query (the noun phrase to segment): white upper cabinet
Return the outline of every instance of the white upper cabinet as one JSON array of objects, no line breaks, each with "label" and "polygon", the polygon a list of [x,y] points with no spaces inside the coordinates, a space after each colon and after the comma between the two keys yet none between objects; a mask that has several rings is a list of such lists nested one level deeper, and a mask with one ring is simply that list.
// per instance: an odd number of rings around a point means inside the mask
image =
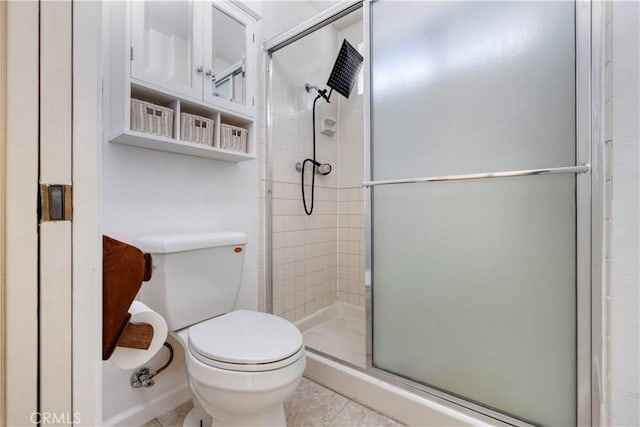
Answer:
[{"label": "white upper cabinet", "polygon": [[254,102],[253,94],[254,72],[254,24],[251,18],[227,3],[223,2],[205,2],[204,7],[204,48],[205,76],[203,88],[205,102],[222,105],[231,110],[241,112],[248,107],[252,107]]},{"label": "white upper cabinet", "polygon": [[202,93],[203,75],[202,50],[202,3],[198,1],[146,1],[131,1],[132,12],[131,31],[131,77],[189,97],[200,99]]},{"label": "white upper cabinet", "polygon": [[254,50],[254,19],[228,2],[208,1],[168,1],[146,0],[131,2],[131,78],[157,89],[161,89],[229,111],[247,116],[253,116],[254,106],[255,67]]}]

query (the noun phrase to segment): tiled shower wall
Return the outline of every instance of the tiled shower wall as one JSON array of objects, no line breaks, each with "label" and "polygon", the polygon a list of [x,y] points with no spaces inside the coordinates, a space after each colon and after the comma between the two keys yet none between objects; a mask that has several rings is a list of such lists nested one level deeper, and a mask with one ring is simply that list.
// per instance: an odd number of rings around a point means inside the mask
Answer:
[{"label": "tiled shower wall", "polygon": [[[337,286],[338,300],[344,302],[364,307],[365,301],[364,273],[365,269],[365,234],[364,191],[361,184],[364,179],[364,171],[363,97],[361,84],[356,84],[348,100],[339,95],[338,110],[338,164],[337,168],[338,182],[338,282]],[[340,45],[345,37],[356,49],[362,41],[362,20],[340,30],[338,40]]]},{"label": "tiled shower wall", "polygon": [[[333,94],[331,105],[319,100],[316,108],[317,138],[317,161],[330,163],[334,168],[329,176],[316,176],[316,197],[313,215],[307,216],[304,212],[301,199],[300,174],[295,171],[295,163],[312,156],[311,109],[314,95],[303,90],[305,82],[324,87],[343,38],[347,38],[356,48],[362,40],[362,20],[339,30],[336,26],[330,25],[274,53],[272,62],[271,103],[273,121],[271,125],[272,159],[270,166],[266,162],[266,126],[260,126],[259,145],[261,192],[260,214],[263,225],[260,263],[260,310],[266,311],[266,223],[267,169],[271,168],[273,176],[272,196],[273,232],[272,238],[273,312],[292,321],[299,320],[339,300],[356,305],[364,305],[364,206],[361,184],[363,177],[363,154],[362,95],[355,87],[348,101],[337,93]],[[337,119],[339,131],[332,137],[320,134],[320,121],[325,117]],[[306,186],[307,201],[310,202],[310,187]],[[262,87],[262,99],[266,101],[266,91]],[[305,183],[310,182],[310,174],[306,173]],[[261,114],[265,113],[263,101]]]},{"label": "tiled shower wall", "polygon": [[[271,166],[273,177],[272,195],[273,233],[272,237],[273,247],[273,313],[292,321],[298,320],[337,301],[337,175],[335,171],[327,176],[316,176],[315,201],[313,215],[306,216],[301,199],[300,175],[295,168],[296,163],[312,157],[312,106],[315,95],[304,90],[305,81],[323,88],[329,73],[336,53],[337,31],[330,25],[274,53],[273,60],[271,103],[273,110],[271,133],[273,151]],[[330,163],[335,169],[337,161],[337,136],[331,137],[321,134],[318,128],[316,144],[316,157],[320,163]],[[316,123],[325,117],[336,118],[337,103],[328,104],[319,99],[316,110]],[[306,199],[310,204],[311,186],[306,185]],[[304,182],[311,183],[310,166]]]}]

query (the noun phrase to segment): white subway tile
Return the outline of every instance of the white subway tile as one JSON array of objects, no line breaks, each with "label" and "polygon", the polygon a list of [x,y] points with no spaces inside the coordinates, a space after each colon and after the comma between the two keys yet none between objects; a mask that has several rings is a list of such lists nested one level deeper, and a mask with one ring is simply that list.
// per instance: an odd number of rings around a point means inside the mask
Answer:
[{"label": "white subway tile", "polygon": [[294,294],[288,294],[290,295],[285,295],[284,300],[284,310],[286,311],[290,311],[295,309],[295,298]]},{"label": "white subway tile", "polygon": [[314,277],[312,272],[305,274],[304,279],[304,288],[307,289],[312,287],[313,285],[313,277]]},{"label": "white subway tile", "polygon": [[274,298],[273,305],[273,313],[276,315],[282,315],[284,306],[284,302],[283,298]]},{"label": "white subway tile", "polygon": [[309,304],[313,299],[314,292],[313,291],[313,287],[309,287],[311,288],[306,288],[304,292],[305,292],[305,304]]},{"label": "white subway tile", "polygon": [[305,264],[305,274],[311,273],[317,270],[314,263],[314,258],[306,258],[304,262]]},{"label": "white subway tile", "polygon": [[294,263],[288,263],[283,265],[283,273],[284,279],[289,279],[294,277]]},{"label": "white subway tile", "polygon": [[349,304],[358,305],[359,303],[359,297],[358,295],[350,294],[348,296],[348,302]]}]

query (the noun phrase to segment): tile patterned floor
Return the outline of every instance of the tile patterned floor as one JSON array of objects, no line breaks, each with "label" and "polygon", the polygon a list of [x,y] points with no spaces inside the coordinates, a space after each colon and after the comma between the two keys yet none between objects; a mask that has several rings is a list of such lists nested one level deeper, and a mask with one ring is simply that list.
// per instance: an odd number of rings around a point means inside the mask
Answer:
[{"label": "tile patterned floor", "polygon": [[285,402],[285,413],[288,427],[326,426],[335,427],[401,427],[401,424],[386,417],[349,399],[303,377],[300,385],[292,397]]},{"label": "tile patterned floor", "polygon": [[[293,396],[285,402],[285,413],[288,427],[399,427],[403,425],[365,407],[310,380],[303,378],[300,385]],[[184,419],[192,407],[191,402],[187,402],[170,412],[146,423],[141,427],[181,427]]]}]

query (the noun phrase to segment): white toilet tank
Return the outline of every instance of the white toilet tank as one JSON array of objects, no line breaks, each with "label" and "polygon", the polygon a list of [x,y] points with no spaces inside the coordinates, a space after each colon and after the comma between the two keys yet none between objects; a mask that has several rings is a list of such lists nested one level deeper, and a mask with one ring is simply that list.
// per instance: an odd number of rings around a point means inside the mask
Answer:
[{"label": "white toilet tank", "polygon": [[161,234],[141,236],[137,241],[137,246],[143,251],[151,254],[153,267],[151,280],[143,284],[138,298],[165,318],[170,331],[175,331],[207,319],[232,311],[234,306],[241,282],[245,247],[247,240],[246,234],[238,232],[209,232],[205,233]]}]

